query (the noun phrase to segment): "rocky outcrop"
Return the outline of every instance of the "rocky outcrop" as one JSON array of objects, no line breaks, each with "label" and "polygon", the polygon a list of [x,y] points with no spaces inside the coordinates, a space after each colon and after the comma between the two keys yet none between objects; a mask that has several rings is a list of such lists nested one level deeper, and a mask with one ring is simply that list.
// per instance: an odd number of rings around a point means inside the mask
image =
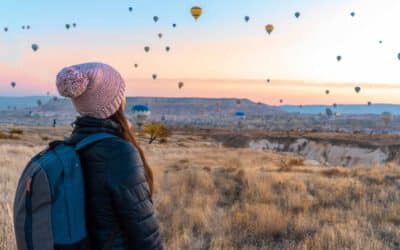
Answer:
[{"label": "rocky outcrop", "polygon": [[249,143],[249,147],[257,149],[268,149],[280,152],[291,152],[302,156],[307,160],[316,161],[323,165],[345,166],[362,165],[375,165],[384,163],[390,159],[390,154],[388,148],[384,147],[365,147],[353,145],[339,144],[332,144],[328,142],[320,142],[304,138],[300,138],[288,143],[288,141],[280,143],[279,139],[270,140],[266,139],[256,140],[251,140]]},{"label": "rocky outcrop", "polygon": [[273,150],[279,152],[289,152],[297,154],[304,157],[306,163],[310,165],[343,166],[350,166],[359,165],[370,166],[379,164],[383,164],[390,161],[396,161],[400,162],[400,145],[379,143],[372,141],[365,141],[353,139],[324,138],[301,136],[296,137],[292,136],[275,136],[267,135],[257,136],[242,134],[231,135],[223,134],[218,135],[214,135],[213,138],[220,142],[224,146],[237,148],[248,147],[255,149],[268,150]]}]

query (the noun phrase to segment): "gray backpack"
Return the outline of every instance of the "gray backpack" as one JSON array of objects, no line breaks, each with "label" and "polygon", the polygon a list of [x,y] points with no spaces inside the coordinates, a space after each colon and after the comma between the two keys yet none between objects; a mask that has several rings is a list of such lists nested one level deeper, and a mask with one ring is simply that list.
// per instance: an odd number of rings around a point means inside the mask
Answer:
[{"label": "gray backpack", "polygon": [[21,176],[18,184],[14,202],[14,226],[18,250],[41,250],[66,249],[87,249],[87,235],[85,219],[84,188],[83,176],[79,158],[78,151],[96,142],[117,136],[106,133],[96,133],[85,138],[76,145],[71,145],[64,141],[57,141],[50,143],[49,148],[35,156],[28,164]]}]

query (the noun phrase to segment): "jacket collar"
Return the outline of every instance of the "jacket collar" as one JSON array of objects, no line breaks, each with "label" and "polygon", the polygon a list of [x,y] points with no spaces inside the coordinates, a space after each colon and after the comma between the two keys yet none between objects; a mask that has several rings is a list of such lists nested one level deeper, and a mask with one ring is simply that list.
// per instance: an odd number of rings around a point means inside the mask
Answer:
[{"label": "jacket collar", "polygon": [[72,124],[73,130],[71,137],[69,139],[70,142],[74,143],[78,142],[85,137],[91,134],[98,133],[109,133],[117,135],[120,135],[122,130],[119,124],[115,122],[110,119],[103,119],[86,116],[82,116],[77,118]]}]

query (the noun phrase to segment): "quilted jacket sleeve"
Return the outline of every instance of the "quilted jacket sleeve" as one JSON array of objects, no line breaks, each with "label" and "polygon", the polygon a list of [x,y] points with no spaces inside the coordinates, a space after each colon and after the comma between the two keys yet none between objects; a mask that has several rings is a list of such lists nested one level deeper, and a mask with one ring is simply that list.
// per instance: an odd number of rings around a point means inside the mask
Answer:
[{"label": "quilted jacket sleeve", "polygon": [[118,153],[114,153],[107,163],[107,185],[111,192],[113,207],[122,231],[126,240],[128,249],[163,249],[158,222],[156,220],[150,193],[149,188],[146,181],[142,162],[136,150],[130,144],[126,144],[122,147],[119,147]]}]

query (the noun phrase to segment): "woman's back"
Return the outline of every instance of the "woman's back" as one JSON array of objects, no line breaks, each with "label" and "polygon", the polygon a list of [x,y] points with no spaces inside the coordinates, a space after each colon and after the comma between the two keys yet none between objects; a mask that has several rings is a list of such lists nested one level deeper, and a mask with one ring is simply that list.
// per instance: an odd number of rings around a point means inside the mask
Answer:
[{"label": "woman's back", "polygon": [[[143,165],[138,152],[131,143],[119,137],[115,137],[97,143],[83,150],[80,154],[85,180],[86,208],[86,215],[89,235],[92,249],[131,249],[161,249],[162,247],[159,229],[154,213],[150,192],[145,176]],[[101,132],[107,132],[119,136],[120,126],[109,119],[102,119],[82,117],[75,122],[75,128],[70,140],[75,143],[90,134]]]}]

